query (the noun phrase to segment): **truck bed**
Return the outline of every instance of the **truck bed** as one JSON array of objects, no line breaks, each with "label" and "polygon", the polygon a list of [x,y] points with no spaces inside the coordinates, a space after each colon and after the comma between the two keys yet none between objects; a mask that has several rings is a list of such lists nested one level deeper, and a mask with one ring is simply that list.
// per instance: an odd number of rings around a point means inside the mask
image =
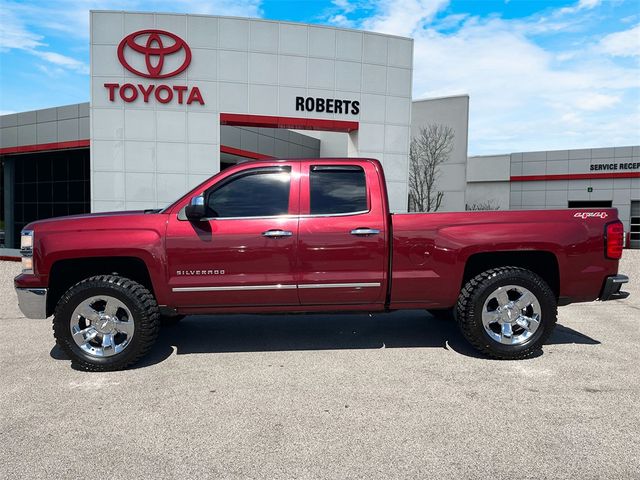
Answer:
[{"label": "truck bed", "polygon": [[408,304],[422,305],[426,303],[433,308],[447,308],[454,305],[464,280],[470,277],[474,264],[481,265],[483,256],[503,254],[506,261],[511,253],[527,253],[542,260],[555,258],[558,275],[558,295],[564,303],[593,300],[598,297],[604,277],[617,273],[618,260],[603,259],[603,231],[608,222],[617,218],[617,209],[588,210],[564,209],[557,210],[490,211],[482,212],[391,214],[393,230],[392,251],[392,267],[391,308],[407,308]]}]

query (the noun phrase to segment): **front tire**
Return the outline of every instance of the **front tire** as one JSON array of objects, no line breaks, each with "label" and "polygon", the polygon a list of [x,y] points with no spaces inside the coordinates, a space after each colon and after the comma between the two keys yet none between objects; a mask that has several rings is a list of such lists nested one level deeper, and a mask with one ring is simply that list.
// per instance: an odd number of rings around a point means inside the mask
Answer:
[{"label": "front tire", "polygon": [[147,288],[133,280],[113,275],[100,275],[83,280],[72,287],[63,295],[56,306],[53,324],[54,336],[58,344],[71,359],[73,368],[89,371],[108,371],[125,369],[136,362],[148,352],[158,336],[160,321],[159,309],[156,300]]},{"label": "front tire", "polygon": [[520,359],[529,357],[539,352],[542,346],[552,333],[557,321],[557,304],[555,295],[544,280],[532,271],[517,267],[501,267],[488,270],[469,280],[461,291],[456,308],[458,323],[464,337],[479,351],[491,357],[499,359]]}]

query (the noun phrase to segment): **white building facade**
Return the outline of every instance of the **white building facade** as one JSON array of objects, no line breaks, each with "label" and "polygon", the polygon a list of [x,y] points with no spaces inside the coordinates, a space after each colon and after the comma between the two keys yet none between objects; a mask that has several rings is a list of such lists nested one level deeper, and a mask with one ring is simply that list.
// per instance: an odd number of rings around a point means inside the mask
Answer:
[{"label": "white building facade", "polygon": [[260,129],[285,128],[299,131],[338,132],[344,136],[348,156],[375,157],[386,167],[392,210],[406,211],[413,54],[413,39],[328,27],[253,19],[171,14],[94,11],[91,15],[91,210],[98,211],[162,207],[220,169],[221,154],[230,151],[221,141],[221,127],[232,126]]}]

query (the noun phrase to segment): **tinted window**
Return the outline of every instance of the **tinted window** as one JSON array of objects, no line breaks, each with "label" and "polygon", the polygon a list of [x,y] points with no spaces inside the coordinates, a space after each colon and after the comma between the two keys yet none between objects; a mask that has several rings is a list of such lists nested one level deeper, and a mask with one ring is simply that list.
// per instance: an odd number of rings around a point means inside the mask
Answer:
[{"label": "tinted window", "polygon": [[281,215],[288,213],[290,182],[290,169],[279,168],[275,170],[267,170],[263,169],[249,172],[233,179],[212,191],[207,197],[208,216],[215,217],[252,217]]},{"label": "tinted window", "polygon": [[310,170],[310,214],[333,214],[368,211],[367,203],[365,173],[361,167],[353,166],[344,167],[316,166]]}]

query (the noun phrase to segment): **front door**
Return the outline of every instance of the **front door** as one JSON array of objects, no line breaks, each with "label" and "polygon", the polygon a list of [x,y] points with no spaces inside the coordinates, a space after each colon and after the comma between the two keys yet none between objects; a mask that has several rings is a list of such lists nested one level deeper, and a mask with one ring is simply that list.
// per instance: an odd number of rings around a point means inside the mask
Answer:
[{"label": "front door", "polygon": [[303,164],[301,176],[301,213],[299,227],[298,251],[300,272],[299,281],[299,296],[302,305],[345,305],[352,304],[371,305],[384,303],[386,288],[387,253],[386,210],[383,203],[384,193],[379,181],[381,173],[377,172],[374,163],[351,165],[343,161],[320,160]]},{"label": "front door", "polygon": [[203,193],[208,212],[205,221],[190,222],[182,215],[173,215],[169,221],[167,233],[168,278],[179,307],[298,305],[295,274],[298,222],[298,172],[299,164],[267,164],[236,171],[221,179]]}]

